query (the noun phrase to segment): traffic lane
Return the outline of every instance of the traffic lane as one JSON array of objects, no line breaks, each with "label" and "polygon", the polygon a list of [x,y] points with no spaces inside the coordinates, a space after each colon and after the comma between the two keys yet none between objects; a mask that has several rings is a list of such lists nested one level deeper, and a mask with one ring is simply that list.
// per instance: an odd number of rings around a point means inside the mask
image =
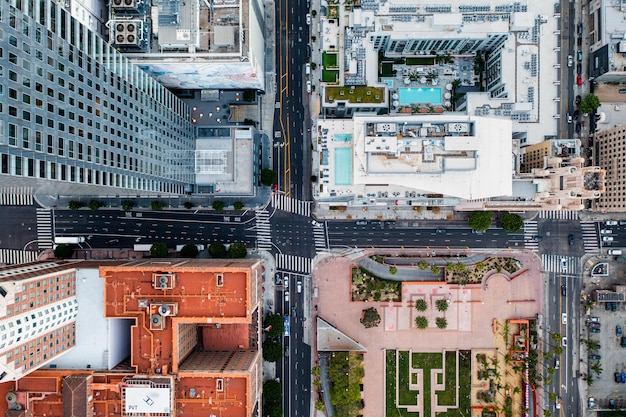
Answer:
[{"label": "traffic lane", "polygon": [[378,245],[395,246],[417,245],[422,246],[469,247],[507,247],[516,245],[523,247],[523,236],[519,234],[511,234],[501,231],[487,232],[481,235],[474,234],[467,230],[450,230],[445,233],[437,233],[437,229],[397,229],[371,228],[367,226],[359,226],[345,227],[339,229],[328,223],[328,235],[331,246],[348,246],[361,245],[374,246]]},{"label": "traffic lane", "polygon": [[74,220],[81,221],[99,219],[134,218],[140,221],[148,221],[152,220],[182,222],[190,221],[192,222],[223,223],[225,218],[229,218],[228,222],[239,223],[251,222],[255,217],[254,211],[250,210],[242,211],[200,212],[188,211],[156,211],[146,210],[125,212],[121,210],[103,210],[99,211],[73,210],[54,210],[56,220]]},{"label": "traffic lane", "polygon": [[[36,206],[1,206],[0,210],[3,220],[0,224],[0,244],[2,248],[11,249],[23,250],[29,242],[34,242],[37,238],[37,231],[36,210]],[[35,247],[30,247],[26,249],[33,249],[34,251]]]}]

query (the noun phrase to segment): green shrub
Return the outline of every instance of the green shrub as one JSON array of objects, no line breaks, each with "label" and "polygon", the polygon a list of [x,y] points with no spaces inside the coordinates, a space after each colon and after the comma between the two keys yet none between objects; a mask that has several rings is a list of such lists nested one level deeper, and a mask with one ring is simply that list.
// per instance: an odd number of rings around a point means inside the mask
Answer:
[{"label": "green shrub", "polygon": [[225,206],[224,202],[223,202],[219,200],[215,200],[212,204],[212,208],[217,211],[221,211],[223,210]]},{"label": "green shrub", "polygon": [[266,186],[270,186],[276,183],[278,177],[276,172],[268,168],[263,168],[261,174],[261,183]]},{"label": "green shrub", "polygon": [[54,255],[56,258],[63,259],[71,258],[73,254],[74,250],[70,245],[64,244],[58,244],[54,250]]},{"label": "green shrub", "polygon": [[68,204],[68,208],[72,210],[77,210],[83,207],[83,203],[80,202],[75,200],[71,200]]},{"label": "green shrub", "polygon": [[160,243],[156,243],[151,246],[150,253],[151,257],[160,258],[168,257],[167,256],[169,251],[167,246],[165,243],[159,242]]},{"label": "green shrub", "polygon": [[197,246],[194,244],[188,244],[184,245],[180,252],[180,255],[185,258],[194,258],[198,256],[199,252]]},{"label": "green shrub", "polygon": [[231,244],[228,250],[228,258],[232,259],[241,258],[245,258],[247,255],[247,250],[244,243],[236,242]]},{"label": "green shrub", "polygon": [[443,329],[447,328],[447,319],[443,317],[437,317],[436,320],[436,325],[439,329]]},{"label": "green shrub", "polygon": [[398,270],[398,268],[394,266],[390,266],[389,269],[390,274],[394,275],[397,274]]},{"label": "green shrub", "polygon": [[235,210],[239,211],[243,209],[244,205],[242,202],[238,201],[237,201],[233,203],[233,206]]},{"label": "green shrub", "polygon": [[415,324],[418,329],[426,329],[428,326],[428,321],[427,317],[423,316],[417,316],[415,319]]},{"label": "green shrub", "polygon": [[449,305],[447,301],[448,300],[442,299],[436,301],[436,309],[440,312],[444,312],[448,310]]},{"label": "green shrub", "polygon": [[160,211],[163,209],[164,205],[164,203],[160,201],[156,200],[151,202],[151,209],[155,211]]},{"label": "green shrub", "polygon": [[188,201],[184,203],[184,207],[188,210],[193,208],[193,204],[190,202]]},{"label": "green shrub", "polygon": [[125,200],[121,202],[121,207],[123,211],[130,211],[134,208],[135,204],[134,202],[127,200]]},{"label": "green shrub", "polygon": [[418,311],[422,312],[426,310],[428,306],[428,304],[426,300],[420,298],[415,301],[415,307],[417,310]]},{"label": "green shrub", "polygon": [[100,201],[93,199],[91,200],[90,200],[88,205],[91,210],[98,210],[101,206],[102,208],[103,203],[100,202]]},{"label": "green shrub", "polygon": [[221,243],[213,243],[209,245],[208,251],[211,256],[211,257],[220,259],[228,257],[227,256],[227,251],[225,245]]}]

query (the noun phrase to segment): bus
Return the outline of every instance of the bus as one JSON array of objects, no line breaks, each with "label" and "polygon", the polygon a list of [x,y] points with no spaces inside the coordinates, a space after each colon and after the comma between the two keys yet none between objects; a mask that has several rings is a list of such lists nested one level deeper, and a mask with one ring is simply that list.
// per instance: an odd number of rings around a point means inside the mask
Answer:
[{"label": "bus", "polygon": [[61,244],[77,244],[85,242],[85,237],[81,236],[66,236],[62,237],[56,237],[54,238],[54,242],[56,245]]}]

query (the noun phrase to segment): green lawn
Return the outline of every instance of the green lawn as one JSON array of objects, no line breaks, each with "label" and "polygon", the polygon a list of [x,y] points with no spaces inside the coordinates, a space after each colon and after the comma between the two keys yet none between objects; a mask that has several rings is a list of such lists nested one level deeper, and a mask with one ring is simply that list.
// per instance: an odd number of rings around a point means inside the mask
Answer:
[{"label": "green lawn", "polygon": [[[456,373],[457,351],[446,351],[445,356],[445,369],[441,353],[412,352],[412,366],[409,370],[409,351],[398,351],[386,350],[386,417],[431,417],[431,384],[430,375],[431,369],[443,369],[444,373],[437,376],[438,383],[443,382],[443,375],[445,375],[445,390],[435,392],[438,404],[446,406],[456,406],[457,400],[457,384],[459,388],[458,408],[450,408],[446,413],[437,413],[442,417],[461,417],[470,415],[471,363],[470,351],[458,351],[459,371],[458,379]],[[424,407],[423,414],[407,412],[405,406],[417,404],[417,396],[423,394]],[[419,391],[409,390],[409,382],[416,383],[417,379],[414,372],[421,369],[424,376],[423,385]],[[395,403],[397,389],[398,391],[398,404]],[[399,371],[396,376],[396,363]]]},{"label": "green lawn", "polygon": [[323,68],[322,71],[322,81],[328,83],[337,83],[339,79],[339,70],[337,69],[329,69]]},{"label": "green lawn", "polygon": [[337,53],[333,53],[323,52],[322,57],[322,65],[326,68],[336,68],[338,67],[337,63],[338,55]]}]

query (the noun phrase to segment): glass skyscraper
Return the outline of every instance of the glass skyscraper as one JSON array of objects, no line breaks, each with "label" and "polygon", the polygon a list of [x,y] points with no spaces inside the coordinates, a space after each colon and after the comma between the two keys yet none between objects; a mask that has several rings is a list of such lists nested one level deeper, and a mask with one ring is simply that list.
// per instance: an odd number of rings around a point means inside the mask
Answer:
[{"label": "glass skyscraper", "polygon": [[188,157],[194,148],[195,130],[186,105],[153,78],[138,68],[97,34],[83,25],[59,4],[46,0],[12,0],[0,2],[0,180],[6,185],[33,186],[35,193],[67,194],[133,195],[141,192],[182,193],[194,182],[193,158]]}]

